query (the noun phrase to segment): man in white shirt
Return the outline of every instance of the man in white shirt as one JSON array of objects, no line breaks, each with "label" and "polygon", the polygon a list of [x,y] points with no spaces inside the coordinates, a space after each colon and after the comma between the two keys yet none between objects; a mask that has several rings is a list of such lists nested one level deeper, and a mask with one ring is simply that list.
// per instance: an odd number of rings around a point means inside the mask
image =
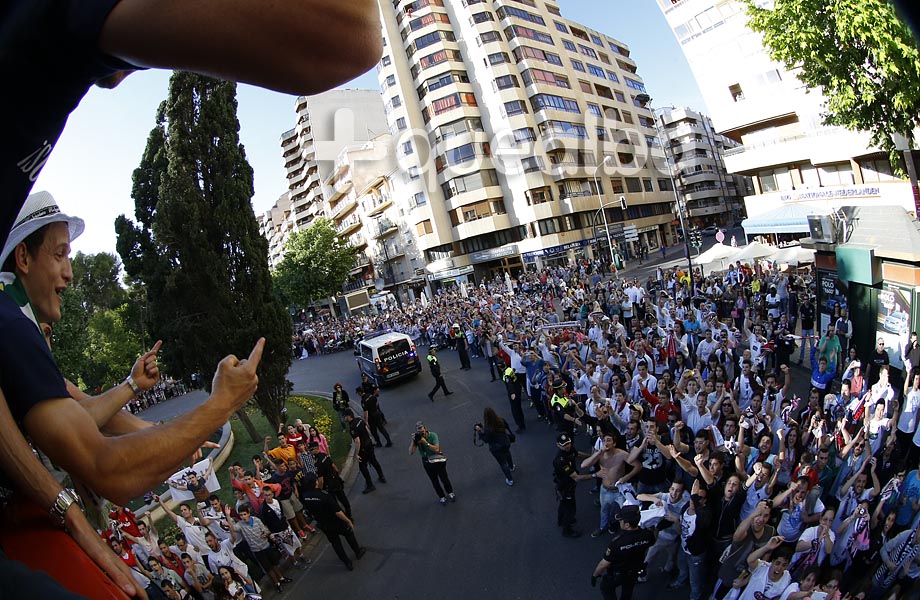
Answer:
[{"label": "man in white shirt", "polygon": [[704,365],[708,363],[709,356],[718,348],[719,343],[713,339],[713,329],[707,329],[705,333],[705,338],[698,343],[696,353],[700,363]]},{"label": "man in white shirt", "polygon": [[628,395],[629,400],[633,402],[642,402],[644,398],[641,391],[643,387],[648,390],[650,394],[655,394],[657,390],[657,379],[649,373],[648,367],[648,363],[640,360],[637,364],[637,374],[632,380],[629,390]]}]

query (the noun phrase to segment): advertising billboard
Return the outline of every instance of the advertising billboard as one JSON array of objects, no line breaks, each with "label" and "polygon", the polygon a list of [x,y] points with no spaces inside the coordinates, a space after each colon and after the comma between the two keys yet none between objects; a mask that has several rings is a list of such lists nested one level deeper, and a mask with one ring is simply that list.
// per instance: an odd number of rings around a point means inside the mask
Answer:
[{"label": "advertising billboard", "polygon": [[891,366],[900,370],[904,369],[902,357],[903,349],[907,342],[911,326],[911,291],[893,284],[885,283],[878,294],[877,335],[878,339],[884,339]]}]

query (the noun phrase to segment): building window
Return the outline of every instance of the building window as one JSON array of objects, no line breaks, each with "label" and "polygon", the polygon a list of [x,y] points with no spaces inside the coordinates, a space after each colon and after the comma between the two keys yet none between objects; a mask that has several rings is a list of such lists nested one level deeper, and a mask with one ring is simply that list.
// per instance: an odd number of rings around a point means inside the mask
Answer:
[{"label": "building window", "polygon": [[488,60],[489,64],[494,65],[505,63],[511,63],[510,58],[508,54],[503,52],[493,53],[488,56]]},{"label": "building window", "polygon": [[625,103],[625,95],[621,92],[617,90],[614,90],[613,94],[616,99],[617,100],[621,102]]},{"label": "building window", "polygon": [[408,180],[410,181],[419,179],[420,175],[419,168],[418,166],[408,167],[407,172]]},{"label": "building window", "polygon": [[609,141],[610,137],[608,133],[605,128],[601,127],[597,127],[596,132],[598,140],[603,141]]},{"label": "building window", "polygon": [[505,6],[497,8],[497,13],[500,19],[504,19],[510,16],[518,18],[533,23],[545,26],[546,25],[545,21],[541,16],[515,7]]},{"label": "building window", "polygon": [[585,72],[586,72],[586,70],[585,65],[581,62],[577,60],[572,59],[572,66],[576,71]]},{"label": "building window", "polygon": [[514,55],[517,62],[528,59],[534,59],[539,61],[546,62],[559,66],[563,65],[561,58],[556,54],[539,49],[526,46],[519,46],[513,50]]},{"label": "building window", "polygon": [[551,94],[538,94],[530,98],[535,111],[545,109],[553,109],[568,112],[581,113],[578,103],[574,100]]},{"label": "building window", "polygon": [[742,89],[739,84],[734,84],[729,87],[729,91],[732,97],[733,101],[737,102],[744,99],[744,94]]},{"label": "building window", "polygon": [[579,84],[582,91],[588,94],[593,94],[594,92],[593,88],[591,83],[583,80],[579,80]]},{"label": "building window", "polygon": [[565,88],[571,88],[568,79],[564,76],[552,72],[539,69],[528,69],[523,72],[522,76],[526,85],[530,85],[534,83],[545,84]]},{"label": "building window", "polygon": [[757,176],[760,182],[761,190],[764,193],[774,192],[778,190],[776,179],[773,171],[766,171],[761,173]]},{"label": "building window", "polygon": [[819,166],[818,170],[821,183],[822,186],[852,185],[855,181],[851,167],[849,163],[827,165]]},{"label": "building window", "polygon": [[494,21],[493,15],[489,12],[481,12],[475,14],[470,17],[471,24],[477,24],[486,22],[490,21]]},{"label": "building window", "polygon": [[404,117],[400,117],[396,119],[396,123],[397,129],[401,131],[407,129],[406,120]]},{"label": "building window", "polygon": [[516,143],[519,144],[536,141],[537,137],[535,131],[529,127],[514,130],[513,132]]},{"label": "building window", "polygon": [[593,75],[602,79],[606,79],[604,69],[596,66],[589,63],[587,66],[589,73]]},{"label": "building window", "polygon": [[505,103],[504,108],[506,116],[510,116],[522,114],[526,114],[528,111],[525,102],[518,100],[514,100]]},{"label": "building window", "polygon": [[442,40],[449,41],[455,41],[454,33],[447,31],[442,31],[438,30],[424,35],[416,39],[414,44],[415,50],[420,50]]},{"label": "building window", "polygon": [[391,104],[393,108],[398,107],[402,105],[401,99],[402,98],[398,95],[391,97]]},{"label": "building window", "polygon": [[496,78],[494,83],[496,88],[500,90],[506,89],[514,87],[520,87],[517,77],[513,75],[505,75]]},{"label": "building window", "polygon": [[538,171],[542,170],[544,168],[544,164],[542,158],[538,156],[529,156],[521,159],[521,164],[524,172],[526,173]]},{"label": "building window", "polygon": [[637,91],[645,93],[646,91],[644,84],[628,77],[624,77],[624,81],[626,86]]},{"label": "building window", "polygon": [[616,177],[618,178],[610,178],[611,190],[613,194],[622,194],[625,192],[622,178]]},{"label": "building window", "polygon": [[609,80],[615,83],[619,83],[619,81],[618,76],[612,71],[607,69],[606,73]]},{"label": "building window", "polygon": [[568,40],[562,40],[563,47],[572,52],[577,52],[577,48],[575,44],[572,42]]},{"label": "building window", "polygon": [[539,189],[528,190],[526,194],[528,205],[534,205],[552,201],[552,192],[549,187],[537,188]]},{"label": "building window", "polygon": [[674,191],[672,184],[670,179],[658,179],[659,190],[663,192],[668,191]]},{"label": "building window", "polygon": [[381,62],[382,66],[389,66],[391,63],[391,57],[388,55],[382,57]]},{"label": "building window", "polygon": [[413,148],[411,140],[403,143],[402,147],[402,151],[404,155],[411,155],[413,152]]},{"label": "building window", "polygon": [[595,104],[589,103],[587,105],[589,113],[602,119],[603,115],[599,106]]},{"label": "building window", "polygon": [[563,33],[567,34],[569,33],[568,29],[566,25],[557,21],[554,21],[554,24],[557,30]]},{"label": "building window", "polygon": [[479,35],[478,42],[480,46],[493,42],[502,41],[501,33],[498,31],[488,31]]},{"label": "building window", "polygon": [[654,190],[653,183],[651,179],[643,178],[642,181],[643,187],[645,192],[654,192]]},{"label": "building window", "polygon": [[506,36],[509,40],[519,37],[527,38],[550,45],[554,45],[554,41],[550,35],[542,32],[539,32],[531,28],[515,25],[505,29]]},{"label": "building window", "polygon": [[411,208],[427,204],[427,199],[423,191],[418,193],[414,194],[410,200]]},{"label": "building window", "polygon": [[424,220],[416,225],[417,232],[420,236],[433,233],[432,224],[430,220]]},{"label": "building window", "polygon": [[641,193],[643,188],[640,178],[630,177],[626,177],[625,180],[627,192],[632,193]]},{"label": "building window", "polygon": [[584,45],[579,44],[578,47],[579,51],[582,55],[587,56],[593,59],[597,59],[597,54],[595,50],[591,48]]}]

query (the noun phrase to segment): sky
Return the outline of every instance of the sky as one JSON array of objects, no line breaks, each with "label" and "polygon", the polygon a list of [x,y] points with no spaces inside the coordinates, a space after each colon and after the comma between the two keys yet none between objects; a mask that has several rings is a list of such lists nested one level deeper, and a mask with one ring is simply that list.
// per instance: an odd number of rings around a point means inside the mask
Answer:
[{"label": "sky", "polygon": [[[74,242],[72,251],[116,253],[115,218],[124,213],[133,219],[134,205],[131,197],[132,173],[140,162],[149,132],[154,125],[157,106],[166,97],[170,73],[165,71],[143,71],[131,75],[115,90],[92,89],[73,113],[56,147],[32,189],[50,191],[65,213],[81,217],[87,222],[84,234]],[[628,45],[655,106],[671,105],[691,107],[705,112],[705,104],[680,48],[654,0],[623,2],[616,0],[558,0],[563,16],[609,35]],[[287,189],[279,141],[281,134],[294,126],[296,118],[294,110],[295,97],[241,84],[238,88],[240,135],[249,162],[254,169],[255,187],[253,206],[257,215],[268,210]],[[379,90],[375,72],[372,71],[341,87]]]}]

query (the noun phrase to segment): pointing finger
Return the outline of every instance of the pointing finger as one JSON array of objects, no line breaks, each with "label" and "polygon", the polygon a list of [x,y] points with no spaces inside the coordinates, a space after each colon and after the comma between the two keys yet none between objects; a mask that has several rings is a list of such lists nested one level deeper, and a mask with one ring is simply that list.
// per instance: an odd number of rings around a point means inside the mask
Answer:
[{"label": "pointing finger", "polygon": [[253,369],[257,368],[260,363],[266,341],[264,337],[261,337],[257,342],[252,351],[248,359],[248,363],[253,365]]}]

